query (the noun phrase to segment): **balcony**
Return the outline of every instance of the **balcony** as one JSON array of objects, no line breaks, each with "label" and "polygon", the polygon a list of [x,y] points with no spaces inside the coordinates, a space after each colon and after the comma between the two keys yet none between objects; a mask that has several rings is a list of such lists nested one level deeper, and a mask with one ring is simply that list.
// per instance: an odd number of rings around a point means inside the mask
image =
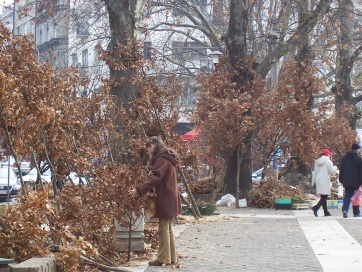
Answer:
[{"label": "balcony", "polygon": [[37,47],[39,51],[48,50],[49,48],[53,48],[58,46],[62,44],[68,44],[68,38],[66,37],[60,37],[58,38],[53,38],[48,41],[41,44],[37,46]]}]

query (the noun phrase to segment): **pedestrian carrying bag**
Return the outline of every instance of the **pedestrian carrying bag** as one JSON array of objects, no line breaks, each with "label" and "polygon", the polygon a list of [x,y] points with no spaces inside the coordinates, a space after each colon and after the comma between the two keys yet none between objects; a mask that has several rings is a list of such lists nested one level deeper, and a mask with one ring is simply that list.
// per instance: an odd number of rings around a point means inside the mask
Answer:
[{"label": "pedestrian carrying bag", "polygon": [[362,186],[361,186],[356,190],[355,190],[354,194],[351,199],[351,203],[353,206],[357,206],[361,205],[362,188]]}]

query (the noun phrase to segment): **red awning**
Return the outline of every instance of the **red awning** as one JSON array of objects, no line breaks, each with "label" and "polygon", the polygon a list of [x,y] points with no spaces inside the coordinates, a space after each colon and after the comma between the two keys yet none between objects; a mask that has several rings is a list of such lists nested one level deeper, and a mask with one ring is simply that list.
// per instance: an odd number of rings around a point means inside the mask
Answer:
[{"label": "red awning", "polygon": [[192,129],[192,130],[181,136],[181,138],[185,141],[191,141],[196,139],[194,138],[197,138],[199,134],[199,131],[196,129]]}]

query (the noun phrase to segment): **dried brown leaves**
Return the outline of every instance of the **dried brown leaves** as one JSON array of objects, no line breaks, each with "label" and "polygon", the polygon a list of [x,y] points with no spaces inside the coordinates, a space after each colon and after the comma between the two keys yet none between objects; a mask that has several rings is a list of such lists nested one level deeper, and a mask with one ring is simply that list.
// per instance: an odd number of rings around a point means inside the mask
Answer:
[{"label": "dried brown leaves", "polygon": [[290,197],[292,198],[296,196],[303,196],[304,192],[300,189],[295,187],[291,187],[290,185],[283,184],[277,181],[269,180],[261,185],[254,185],[254,188],[249,192],[249,196],[248,205],[252,207],[265,208],[271,208],[275,207],[275,199],[282,197]]}]

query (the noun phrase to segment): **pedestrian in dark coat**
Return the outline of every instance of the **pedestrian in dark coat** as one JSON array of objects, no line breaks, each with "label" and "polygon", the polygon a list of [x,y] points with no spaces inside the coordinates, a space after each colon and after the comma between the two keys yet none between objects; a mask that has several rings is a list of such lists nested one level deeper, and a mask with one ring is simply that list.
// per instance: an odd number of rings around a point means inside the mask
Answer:
[{"label": "pedestrian in dark coat", "polygon": [[146,141],[146,146],[152,156],[151,163],[152,169],[148,180],[139,186],[129,191],[129,194],[133,196],[142,196],[148,192],[152,192],[154,189],[156,190],[155,217],[159,218],[158,239],[159,245],[157,259],[148,263],[153,266],[159,266],[176,263],[177,261],[175,241],[172,228],[173,220],[175,217],[181,213],[181,201],[177,184],[177,180],[176,165],[179,161],[177,153],[172,149],[165,146],[160,138],[156,136],[152,136]]},{"label": "pedestrian in dark coat", "polygon": [[[348,212],[351,200],[354,193],[362,184],[362,157],[358,154],[361,147],[358,143],[352,143],[352,150],[346,153],[342,159],[340,168],[339,179],[340,183],[343,184],[345,191],[345,195],[343,201],[342,213],[344,218],[348,218]],[[354,217],[361,217],[360,210],[360,206],[353,206],[353,211]]]}]

